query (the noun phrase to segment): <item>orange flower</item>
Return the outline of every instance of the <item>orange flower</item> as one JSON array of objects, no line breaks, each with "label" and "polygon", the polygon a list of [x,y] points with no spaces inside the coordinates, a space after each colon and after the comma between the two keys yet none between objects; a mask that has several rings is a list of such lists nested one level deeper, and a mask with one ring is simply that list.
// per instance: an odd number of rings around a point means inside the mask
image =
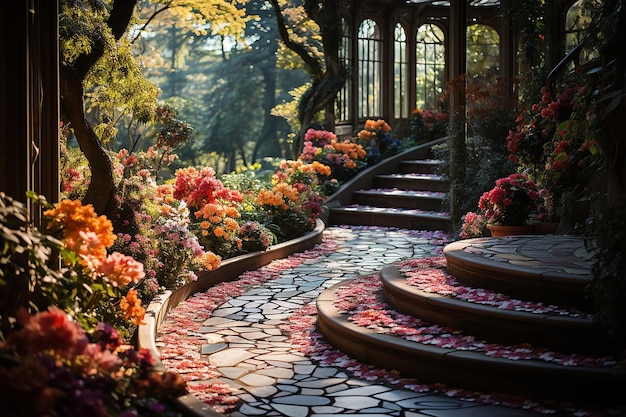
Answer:
[{"label": "orange flower", "polygon": [[329,176],[331,173],[331,168],[328,166],[318,161],[314,161],[310,164],[304,165],[301,169],[303,172],[308,173],[315,173],[324,176]]},{"label": "orange flower", "polygon": [[349,159],[348,160],[347,159],[343,165],[346,169],[352,169],[356,168],[356,164],[353,160]]},{"label": "orange flower", "polygon": [[233,218],[238,218],[240,217],[240,213],[238,211],[235,207],[228,206],[224,208],[225,214],[227,216]]},{"label": "orange flower", "polygon": [[106,256],[106,249],[114,243],[116,237],[113,231],[112,223],[104,216],[98,216],[95,212],[92,205],[84,205],[78,200],[63,200],[56,204],[54,208],[44,212],[44,216],[51,218],[48,228],[53,228],[57,227],[62,228],[67,248],[75,252],[84,258],[91,257],[102,259]]},{"label": "orange flower", "polygon": [[294,202],[298,200],[298,193],[296,189],[290,185],[286,183],[279,183],[274,186],[274,191],[282,195],[291,201]]},{"label": "orange flower", "polygon": [[220,219],[224,216],[224,209],[221,204],[213,203],[207,203],[202,206],[201,209],[194,213],[197,219],[202,218],[209,219],[212,217],[216,217]]},{"label": "orange flower", "polygon": [[271,190],[263,189],[258,194],[256,199],[257,203],[261,205],[274,206],[280,207],[284,206],[286,207],[282,198],[282,195],[278,193]]},{"label": "orange flower", "polygon": [[120,308],[124,314],[125,319],[133,324],[138,325],[145,324],[143,320],[145,316],[145,310],[142,306],[141,299],[138,298],[138,292],[134,289],[128,291],[127,295],[121,299],[119,304]]},{"label": "orange flower", "polygon": [[224,237],[226,236],[226,232],[224,230],[221,226],[216,226],[214,230],[214,235],[217,237]]},{"label": "orange flower", "polygon": [[201,266],[210,271],[214,270],[218,268],[221,262],[221,257],[212,252],[206,252],[198,258],[196,258],[196,262]]},{"label": "orange flower", "polygon": [[226,230],[231,231],[231,232],[239,229],[239,225],[236,220],[227,217],[227,218],[224,219],[224,226]]}]

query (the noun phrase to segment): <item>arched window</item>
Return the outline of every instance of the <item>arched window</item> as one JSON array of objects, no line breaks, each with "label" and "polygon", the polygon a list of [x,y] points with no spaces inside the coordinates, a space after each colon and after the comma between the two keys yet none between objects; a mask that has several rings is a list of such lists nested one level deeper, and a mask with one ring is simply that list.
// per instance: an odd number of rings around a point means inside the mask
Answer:
[{"label": "arched window", "polygon": [[[596,0],[593,2],[579,0],[574,2],[567,12],[565,22],[565,45],[566,53],[570,51],[582,41],[584,36],[584,31],[589,28],[592,19],[591,16],[591,10],[585,6],[590,5],[595,8],[600,7],[600,1]],[[594,50],[584,49],[580,57],[580,63],[583,63],[599,56],[598,50]]]},{"label": "arched window", "polygon": [[[348,80],[339,92],[335,104],[335,114],[338,122],[344,122],[350,120],[350,106],[349,108],[350,98],[351,84]],[[351,68],[352,66],[350,51],[350,47],[351,43],[350,39],[348,26],[345,20],[342,18],[342,36],[341,47],[339,51],[339,57],[347,68]]]},{"label": "arched window", "polygon": [[442,30],[437,26],[433,24],[425,24],[418,28],[416,39],[416,86],[415,109],[431,109],[436,108],[438,99],[444,91],[445,81],[445,39]]},{"label": "arched window", "polygon": [[565,40],[566,52],[569,51],[582,41],[582,31],[587,28],[591,20],[590,16],[585,15],[585,10],[583,7],[583,0],[578,0],[569,8],[566,14],[565,31]]},{"label": "arched window", "polygon": [[491,75],[495,75],[499,72],[500,60],[499,62],[500,43],[500,39],[499,35],[495,29],[487,25],[481,24],[472,24],[467,27],[467,74],[471,77],[479,77]]},{"label": "arched window", "polygon": [[408,85],[408,69],[407,50],[406,33],[402,25],[397,23],[394,32],[394,92],[394,115],[396,119],[407,118],[409,110],[407,101]]},{"label": "arched window", "polygon": [[382,41],[379,27],[376,22],[370,19],[366,19],[359,25],[357,46],[358,60],[357,66],[358,80],[358,103],[359,107],[358,112],[360,118],[375,117],[380,117],[382,112]]}]

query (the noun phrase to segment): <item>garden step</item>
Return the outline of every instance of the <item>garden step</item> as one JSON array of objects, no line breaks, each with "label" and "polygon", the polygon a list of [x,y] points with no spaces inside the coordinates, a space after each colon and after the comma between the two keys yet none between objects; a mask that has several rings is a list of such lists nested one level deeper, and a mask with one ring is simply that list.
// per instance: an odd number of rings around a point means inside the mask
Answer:
[{"label": "garden step", "polygon": [[[511,299],[505,295],[465,287],[460,284],[456,285],[439,284],[440,289],[456,291],[460,294],[471,294],[478,299],[474,302],[448,295],[444,295],[434,292],[432,285],[436,280],[429,281],[427,277],[440,271],[436,268],[415,271],[430,291],[424,291],[407,282],[407,277],[397,265],[389,265],[380,272],[385,299],[392,306],[399,311],[439,325],[460,329],[479,338],[511,344],[531,344],[562,352],[608,354],[610,345],[600,328],[595,324],[591,315],[565,307],[553,306],[537,303],[526,303]],[[447,282],[454,282],[453,277],[447,276]]]},{"label": "garden step", "polygon": [[[451,333],[450,347],[416,341],[390,332],[386,333],[351,321],[349,314],[341,312],[335,305],[336,297],[335,290],[351,285],[351,281],[344,281],[323,292],[317,300],[317,327],[326,341],[349,356],[371,365],[387,369],[397,369],[402,376],[417,378],[420,383],[442,383],[449,387],[480,391],[486,393],[503,392],[528,398],[570,401],[580,404],[620,404],[623,393],[626,389],[626,369],[618,366],[604,366],[604,357],[592,357],[596,366],[582,365],[570,366],[567,355],[559,355],[559,361],[535,358],[517,360],[513,358],[478,350],[470,350],[454,345],[454,339],[459,333]],[[512,352],[521,346],[502,345],[501,349]],[[388,313],[394,309],[383,305],[384,311]],[[486,346],[490,346],[490,341],[486,341]],[[430,325],[426,322],[422,322],[426,326]]]},{"label": "garden step", "polygon": [[[589,301],[586,294],[586,288],[592,279],[589,256],[584,245],[584,237],[555,235],[548,239],[542,236],[514,236],[491,238],[481,238],[460,240],[447,245],[444,249],[448,272],[461,282],[473,287],[485,288],[520,299],[573,307],[586,311],[590,311]],[[515,254],[508,251],[499,252],[499,247],[516,248]],[[542,263],[539,270],[535,259],[541,255]]]},{"label": "garden step", "polygon": [[398,169],[399,173],[419,173],[432,174],[436,173],[437,168],[441,165],[441,161],[434,159],[417,159],[413,160],[408,160],[400,161]]},{"label": "garden step", "polygon": [[353,194],[353,200],[355,204],[382,207],[389,207],[417,209],[432,211],[440,211],[442,208],[442,203],[445,196],[444,192],[434,192],[407,190],[402,190],[397,189],[372,189],[355,191]]},{"label": "garden step", "polygon": [[350,206],[330,208],[330,224],[337,225],[345,224],[352,225],[378,226],[403,228],[417,230],[442,230],[448,232],[452,232],[453,226],[451,217],[446,213],[413,209],[387,208],[369,206],[351,205]]},{"label": "garden step", "polygon": [[395,188],[408,190],[446,192],[448,190],[449,186],[448,182],[438,175],[432,174],[402,174],[397,173],[393,174],[379,175],[374,178],[373,185],[374,188]]}]

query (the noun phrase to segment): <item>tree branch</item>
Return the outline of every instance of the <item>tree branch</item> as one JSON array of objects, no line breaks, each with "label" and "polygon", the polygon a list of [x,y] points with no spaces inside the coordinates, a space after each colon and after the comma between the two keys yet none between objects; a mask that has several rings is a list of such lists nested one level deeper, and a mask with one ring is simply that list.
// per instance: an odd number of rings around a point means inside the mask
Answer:
[{"label": "tree branch", "polygon": [[293,42],[290,38],[278,0],[271,0],[276,17],[278,29],[281,39],[287,48],[295,52],[304,62],[309,68],[313,77],[316,79],[322,79],[324,71],[320,62],[312,56],[311,56],[303,45]]}]

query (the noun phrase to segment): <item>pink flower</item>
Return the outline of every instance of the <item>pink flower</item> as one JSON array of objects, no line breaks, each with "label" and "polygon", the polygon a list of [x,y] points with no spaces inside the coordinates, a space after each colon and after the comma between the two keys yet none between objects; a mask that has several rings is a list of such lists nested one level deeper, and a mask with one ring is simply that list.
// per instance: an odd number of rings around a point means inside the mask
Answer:
[{"label": "pink flower", "polygon": [[144,269],[144,265],[133,258],[122,254],[118,252],[114,252],[97,266],[97,272],[105,276],[108,281],[115,287],[124,287],[132,282],[137,283],[145,277]]}]

